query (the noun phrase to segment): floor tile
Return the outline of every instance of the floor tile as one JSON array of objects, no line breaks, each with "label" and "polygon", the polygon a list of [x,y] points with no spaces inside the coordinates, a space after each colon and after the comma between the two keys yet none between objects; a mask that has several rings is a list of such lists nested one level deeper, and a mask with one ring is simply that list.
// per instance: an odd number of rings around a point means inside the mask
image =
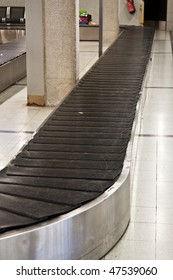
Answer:
[{"label": "floor tile", "polygon": [[123,237],[123,240],[136,241],[154,241],[155,239],[155,224],[153,223],[135,223],[131,222],[125,233]]},{"label": "floor tile", "polygon": [[155,189],[152,189],[152,188],[148,191],[144,189],[142,191],[136,190],[138,189],[133,188],[133,193],[131,195],[131,206],[136,207],[155,207],[156,203],[156,193]]},{"label": "floor tile", "polygon": [[167,242],[165,237],[165,241],[157,241],[156,246],[156,259],[159,260],[173,260],[173,242]]},{"label": "floor tile", "polygon": [[156,40],[153,47],[152,51],[155,53],[159,52],[160,53],[172,53],[171,41],[170,43],[170,41],[166,41]]},{"label": "floor tile", "polygon": [[154,260],[155,258],[155,245],[154,241],[129,241],[123,240],[118,243],[116,247],[115,247],[106,255],[105,260],[130,260]]},{"label": "floor tile", "polygon": [[155,168],[153,169],[149,169],[151,170],[139,168],[134,171],[134,176],[140,181],[156,181],[156,173],[154,172]]},{"label": "floor tile", "polygon": [[170,134],[170,137],[159,137],[158,142],[158,152],[160,155],[165,153],[170,152],[172,155],[173,153],[173,135],[171,136]]},{"label": "floor tile", "polygon": [[138,180],[135,176],[133,182],[133,188],[135,191],[136,192],[152,192],[156,193],[156,181],[147,181],[149,180],[142,181]]},{"label": "floor tile", "polygon": [[157,175],[158,177],[158,182],[172,182],[173,185],[173,175],[172,171],[162,171],[157,173],[159,174]]},{"label": "floor tile", "polygon": [[79,60],[80,64],[79,66],[81,70],[82,71],[90,62],[95,56],[98,56],[97,53],[93,52],[81,52],[80,54],[80,58]]},{"label": "floor tile", "polygon": [[155,33],[154,40],[161,40],[166,41],[166,40],[170,41],[170,33],[168,32],[163,31],[159,30],[156,30]]},{"label": "floor tile", "polygon": [[156,221],[156,208],[154,207],[133,207],[135,206],[131,207],[131,222],[138,223],[155,223]]},{"label": "floor tile", "polygon": [[156,161],[156,151],[154,150],[144,150],[139,148],[138,151],[137,156],[137,160],[150,161]]},{"label": "floor tile", "polygon": [[173,61],[172,54],[162,54],[158,53],[160,54],[153,54],[153,64],[151,68],[151,72],[148,84],[148,87],[173,87],[173,78],[172,80],[173,72]]},{"label": "floor tile", "polygon": [[173,243],[173,224],[158,224],[156,230],[156,238],[157,242],[162,242]]},{"label": "floor tile", "polygon": [[157,210],[157,223],[160,224],[168,224],[173,225],[173,205],[172,208],[164,207],[158,207]]},{"label": "floor tile", "polygon": [[135,171],[137,172],[150,171],[155,174],[156,174],[156,161],[152,160],[144,160],[140,159],[142,160],[136,160],[135,165]]},{"label": "floor tile", "polygon": [[144,151],[151,151],[151,152],[156,150],[157,139],[154,137],[150,137],[146,135],[146,136],[144,135],[143,137],[142,134],[139,138],[138,145],[138,149],[140,149]]},{"label": "floor tile", "polygon": [[[157,186],[157,206],[161,208],[173,208],[173,178],[171,182],[166,182],[169,181],[171,175],[167,175],[168,173],[165,174],[165,180],[164,182],[160,182],[158,181]],[[158,175],[158,180],[161,178],[163,177],[163,181],[164,180],[164,176],[161,177],[161,176]]]}]

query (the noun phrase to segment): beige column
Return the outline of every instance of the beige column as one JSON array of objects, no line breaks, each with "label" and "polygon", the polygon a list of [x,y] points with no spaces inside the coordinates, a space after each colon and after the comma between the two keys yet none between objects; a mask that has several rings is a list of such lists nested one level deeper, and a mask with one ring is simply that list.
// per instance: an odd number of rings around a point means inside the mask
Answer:
[{"label": "beige column", "polygon": [[169,31],[173,31],[173,2],[172,0],[168,0],[167,3],[167,30]]},{"label": "beige column", "polygon": [[103,42],[107,44],[111,44],[117,37],[119,30],[118,10],[118,0],[103,0]]},{"label": "beige column", "polygon": [[79,10],[78,3],[79,0],[32,0],[25,0],[26,10],[26,26],[27,48],[27,72],[28,94],[28,104],[45,105],[53,106],[59,104],[66,95],[74,86],[78,77],[78,60],[79,40],[78,35],[79,31],[78,22],[78,14]]}]

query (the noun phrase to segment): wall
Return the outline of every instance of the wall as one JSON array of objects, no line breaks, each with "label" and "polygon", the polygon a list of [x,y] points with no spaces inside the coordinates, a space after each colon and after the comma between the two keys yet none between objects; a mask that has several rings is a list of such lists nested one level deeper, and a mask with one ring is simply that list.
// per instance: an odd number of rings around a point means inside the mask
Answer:
[{"label": "wall", "polygon": [[119,32],[119,28],[118,9],[118,0],[103,0],[103,42],[107,44],[110,44],[114,42]]},{"label": "wall", "polygon": [[167,11],[167,30],[172,31],[173,31],[173,2],[172,0],[168,0]]},{"label": "wall", "polygon": [[88,13],[92,15],[92,17],[93,21],[97,23],[98,25],[99,21],[99,0],[79,0],[79,9],[82,9],[87,10]]},{"label": "wall", "polygon": [[[119,28],[118,11],[118,0],[103,0],[103,42],[107,44],[111,44],[116,38],[119,32]],[[99,13],[100,1],[98,0],[80,0],[79,3],[79,8],[82,9],[87,10],[88,13],[92,15],[92,20],[98,24],[99,24]]]},{"label": "wall", "polygon": [[[136,13],[133,15],[129,14],[127,10],[127,0],[119,0],[119,21],[120,25],[140,25],[140,4],[141,0],[134,0],[135,5],[136,9]],[[168,31],[173,31],[173,1],[171,0],[166,0],[168,1],[167,10],[167,27],[166,27]]]},{"label": "wall", "polygon": [[130,14],[128,11],[127,6],[127,0],[119,0],[119,24],[122,25],[133,25],[137,26],[140,25],[140,6],[141,0],[134,0],[135,8],[136,8],[136,12],[134,14]]},{"label": "wall", "polygon": [[25,0],[0,0],[0,6],[25,6]]}]

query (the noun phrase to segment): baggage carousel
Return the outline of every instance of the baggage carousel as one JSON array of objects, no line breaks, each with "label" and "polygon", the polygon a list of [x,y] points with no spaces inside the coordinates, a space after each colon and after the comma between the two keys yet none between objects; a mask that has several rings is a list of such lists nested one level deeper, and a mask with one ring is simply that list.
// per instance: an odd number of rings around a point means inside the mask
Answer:
[{"label": "baggage carousel", "polygon": [[137,115],[137,108],[140,102],[141,92],[152,45],[154,30],[150,28],[128,27],[99,60],[79,82],[64,101],[43,124],[33,137],[12,161],[0,173],[0,259],[98,259],[108,252],[120,238],[126,229],[130,219],[130,171],[131,153],[135,123]]},{"label": "baggage carousel", "polygon": [[0,30],[0,93],[7,88],[26,76],[26,52],[25,31],[23,30],[13,30],[9,29],[11,30]]}]

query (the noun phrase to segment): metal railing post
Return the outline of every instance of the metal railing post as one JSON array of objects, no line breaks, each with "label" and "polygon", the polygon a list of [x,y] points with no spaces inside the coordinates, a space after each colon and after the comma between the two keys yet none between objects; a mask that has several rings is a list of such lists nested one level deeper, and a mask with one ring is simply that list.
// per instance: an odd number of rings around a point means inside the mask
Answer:
[{"label": "metal railing post", "polygon": [[103,51],[103,0],[99,0],[99,57],[102,55]]}]

